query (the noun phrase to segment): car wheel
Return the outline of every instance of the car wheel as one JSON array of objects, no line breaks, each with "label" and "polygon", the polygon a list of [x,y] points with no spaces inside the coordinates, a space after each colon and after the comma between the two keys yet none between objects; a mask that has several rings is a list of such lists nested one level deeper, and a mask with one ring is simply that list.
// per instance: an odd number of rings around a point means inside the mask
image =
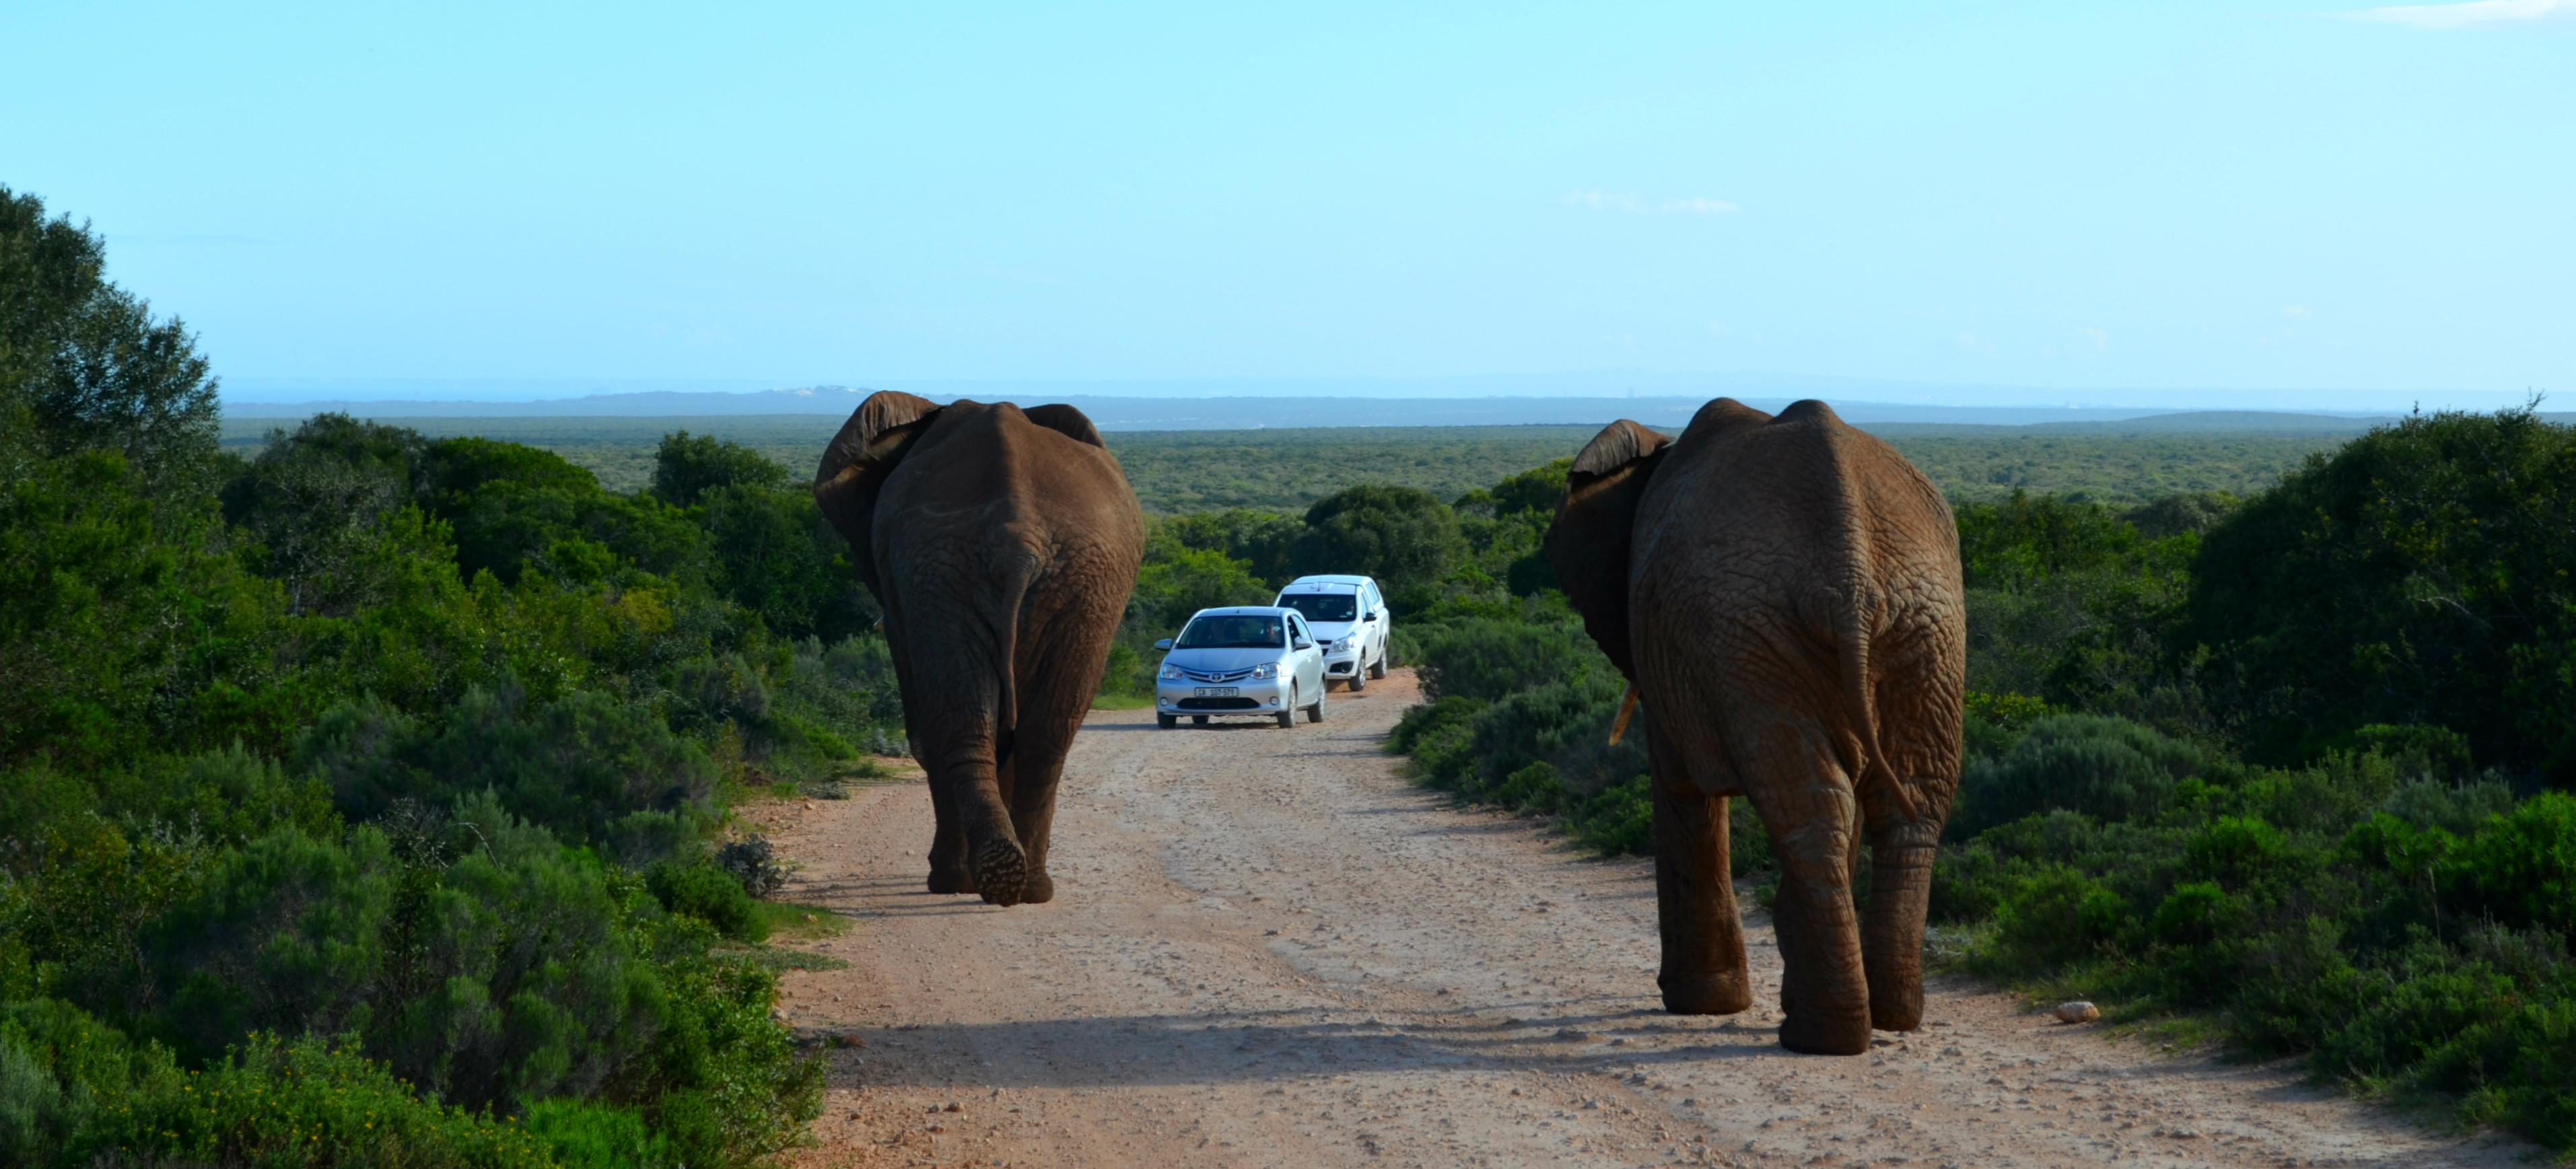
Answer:
[{"label": "car wheel", "polygon": [[1387,672],[1385,651],[1382,649],[1379,657],[1375,663],[1368,667],[1367,672],[1370,678],[1381,679],[1386,677]]},{"label": "car wheel", "polygon": [[1326,694],[1319,693],[1315,703],[1307,708],[1308,718],[1309,723],[1321,723],[1325,717]]},{"label": "car wheel", "polygon": [[1158,726],[1162,729],[1175,729],[1178,722],[1177,716],[1170,714],[1157,714]]},{"label": "car wheel", "polygon": [[1209,721],[1209,716],[1205,715],[1193,715],[1192,720],[1193,724],[1201,726],[1207,725]]},{"label": "car wheel", "polygon": [[1279,711],[1276,716],[1278,725],[1283,728],[1290,728],[1294,726],[1296,709],[1294,692],[1292,691],[1290,704]]},{"label": "car wheel", "polygon": [[1366,688],[1369,672],[1363,665],[1354,668],[1352,675],[1345,681],[1346,690],[1350,692],[1359,692]]}]

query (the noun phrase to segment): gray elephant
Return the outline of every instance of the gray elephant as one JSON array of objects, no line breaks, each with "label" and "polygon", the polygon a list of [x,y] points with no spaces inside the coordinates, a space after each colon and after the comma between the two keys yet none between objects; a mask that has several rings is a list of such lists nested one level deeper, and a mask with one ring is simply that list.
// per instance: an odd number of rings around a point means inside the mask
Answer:
[{"label": "gray elephant", "polygon": [[997,905],[1049,901],[1054,891],[1046,867],[1056,792],[1064,758],[1095,693],[1141,559],[1144,527],[1138,502],[1095,427],[1073,407],[956,402],[944,407],[914,395],[882,390],[864,400],[826,450],[813,488],[819,507],[849,544],[858,573],[880,602],[915,756],[928,773],[936,822],[928,882],[932,893],[976,893]]},{"label": "gray elephant", "polygon": [[[1737,1013],[1752,1003],[1743,939],[1729,876],[1726,797],[1747,796],[1767,830],[1782,869],[1775,918],[1785,968],[1780,1043],[1794,1051],[1851,1055],[1867,1050],[1872,1029],[1913,1030],[1922,1016],[1920,953],[1933,857],[1960,772],[1965,646],[1959,542],[1950,510],[1929,480],[1887,445],[1844,424],[1823,402],[1798,401],[1775,417],[1722,397],[1703,406],[1677,441],[1624,419],[1603,430],[1577,457],[1545,548],[1569,599],[1643,704],[1652,780],[1664,1005],[1674,1013]],[[1865,835],[1874,866],[1865,922],[1856,912],[1850,882]]]}]

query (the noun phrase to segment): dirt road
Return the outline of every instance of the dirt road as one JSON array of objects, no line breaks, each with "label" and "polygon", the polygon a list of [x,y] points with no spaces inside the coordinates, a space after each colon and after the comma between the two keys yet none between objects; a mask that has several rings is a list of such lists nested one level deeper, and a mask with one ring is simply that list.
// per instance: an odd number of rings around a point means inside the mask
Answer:
[{"label": "dirt road", "polygon": [[1750,923],[1760,1006],[1735,1019],[1675,1018],[1657,1010],[1653,888],[1647,864],[1585,860],[1522,821],[1454,808],[1403,783],[1377,744],[1417,691],[1399,674],[1358,695],[1333,694],[1323,725],[1156,729],[1150,712],[1094,714],[1069,764],[1057,831],[1056,902],[1007,910],[921,892],[931,809],[918,783],[871,787],[850,800],[763,808],[777,841],[804,867],[788,896],[861,918],[849,935],[816,946],[850,968],[788,975],[786,1011],[795,1024],[856,1035],[863,1046],[832,1051],[831,1094],[806,1165],[1792,1165],[2051,1166],[2106,1162],[2183,1165],[2523,1165],[2525,1145],[2439,1138],[2296,1082],[2296,1072],[2161,1054],[2019,1011],[2010,999],[1949,982],[1930,988],[1926,1029],[1852,1058],[1794,1057],[1776,1046],[1778,960],[1766,920]]}]

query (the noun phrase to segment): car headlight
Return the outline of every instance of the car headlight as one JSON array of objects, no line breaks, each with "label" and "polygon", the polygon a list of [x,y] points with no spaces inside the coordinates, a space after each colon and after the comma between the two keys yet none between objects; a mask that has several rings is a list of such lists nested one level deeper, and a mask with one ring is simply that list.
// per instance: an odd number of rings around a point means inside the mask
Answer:
[{"label": "car headlight", "polygon": [[1339,653],[1356,648],[1358,641],[1358,637],[1354,635],[1339,640],[1333,643],[1330,648],[1331,652]]},{"label": "car headlight", "polygon": [[1160,668],[1159,677],[1164,680],[1180,680],[1184,678],[1183,671],[1177,665],[1166,663]]},{"label": "car headlight", "polygon": [[1274,663],[1263,663],[1252,668],[1250,676],[1255,679],[1268,679],[1275,678],[1278,674],[1278,665]]}]

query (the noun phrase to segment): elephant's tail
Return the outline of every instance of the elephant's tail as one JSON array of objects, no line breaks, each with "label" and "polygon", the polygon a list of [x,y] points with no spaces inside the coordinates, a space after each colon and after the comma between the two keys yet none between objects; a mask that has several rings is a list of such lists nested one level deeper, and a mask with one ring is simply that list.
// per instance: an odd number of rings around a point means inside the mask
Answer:
[{"label": "elephant's tail", "polygon": [[1853,778],[1855,792],[1886,791],[1895,802],[1904,820],[1916,818],[1912,794],[1893,769],[1881,748],[1871,664],[1876,599],[1864,584],[1856,584],[1838,609],[1836,636],[1847,715],[1859,754]]}]

